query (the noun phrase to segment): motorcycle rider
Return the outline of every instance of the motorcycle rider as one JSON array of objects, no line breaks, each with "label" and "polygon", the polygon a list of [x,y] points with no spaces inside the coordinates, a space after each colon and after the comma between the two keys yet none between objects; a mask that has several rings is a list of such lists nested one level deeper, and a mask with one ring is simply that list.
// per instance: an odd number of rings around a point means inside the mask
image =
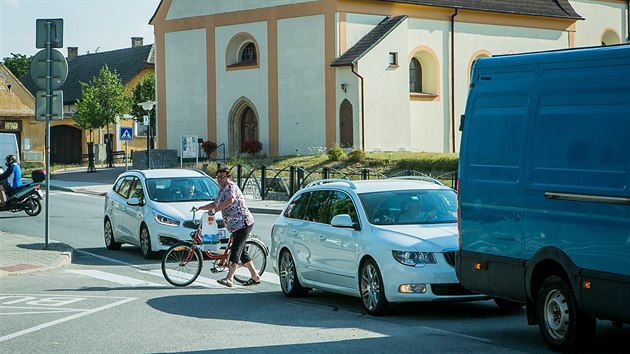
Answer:
[{"label": "motorcycle rider", "polygon": [[22,185],[22,176],[21,169],[16,159],[15,155],[10,154],[5,157],[5,164],[7,168],[0,176],[0,181],[4,181],[0,185],[0,207],[4,206],[9,198],[11,191],[18,188]]}]

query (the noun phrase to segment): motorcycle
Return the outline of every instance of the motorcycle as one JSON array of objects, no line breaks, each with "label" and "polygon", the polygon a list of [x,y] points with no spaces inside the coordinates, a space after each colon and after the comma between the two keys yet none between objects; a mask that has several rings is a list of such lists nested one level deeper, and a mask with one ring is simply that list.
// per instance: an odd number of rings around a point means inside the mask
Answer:
[{"label": "motorcycle", "polygon": [[[31,175],[33,182],[25,184],[12,191],[5,205],[0,207],[0,211],[9,211],[14,212],[25,211],[28,216],[37,216],[42,210],[41,200],[43,199],[44,195],[40,188],[39,182],[45,181],[45,172],[42,170],[36,170],[31,173]],[[0,174],[4,170],[0,167]]]}]

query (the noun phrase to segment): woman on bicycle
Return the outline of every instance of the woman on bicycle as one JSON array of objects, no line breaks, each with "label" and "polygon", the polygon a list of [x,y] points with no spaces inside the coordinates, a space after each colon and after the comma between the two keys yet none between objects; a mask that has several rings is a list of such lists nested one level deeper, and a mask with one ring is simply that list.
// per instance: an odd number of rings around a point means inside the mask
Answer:
[{"label": "woman on bicycle", "polygon": [[216,201],[211,202],[198,208],[193,207],[193,210],[210,210],[214,213],[221,211],[228,231],[232,234],[233,242],[231,248],[228,269],[228,273],[226,278],[217,280],[218,283],[228,287],[232,287],[234,275],[237,269],[239,260],[249,271],[251,275],[249,280],[242,285],[246,286],[255,285],[260,283],[260,278],[245,248],[246,240],[252,230],[254,222],[253,216],[247,207],[242,193],[239,187],[231,179],[231,174],[228,168],[218,168],[216,177],[220,190]]}]

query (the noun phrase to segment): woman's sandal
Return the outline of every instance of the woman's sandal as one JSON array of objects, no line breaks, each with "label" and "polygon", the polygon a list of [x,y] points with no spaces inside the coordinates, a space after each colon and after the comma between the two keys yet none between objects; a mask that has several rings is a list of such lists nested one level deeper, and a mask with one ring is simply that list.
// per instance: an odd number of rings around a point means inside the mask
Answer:
[{"label": "woman's sandal", "polygon": [[226,278],[222,278],[224,279],[218,279],[217,282],[222,285],[229,287],[232,287],[233,285],[233,283]]},{"label": "woman's sandal", "polygon": [[245,286],[249,286],[256,285],[260,284],[261,281],[260,280],[256,281],[251,278],[250,279],[243,283],[242,285]]}]

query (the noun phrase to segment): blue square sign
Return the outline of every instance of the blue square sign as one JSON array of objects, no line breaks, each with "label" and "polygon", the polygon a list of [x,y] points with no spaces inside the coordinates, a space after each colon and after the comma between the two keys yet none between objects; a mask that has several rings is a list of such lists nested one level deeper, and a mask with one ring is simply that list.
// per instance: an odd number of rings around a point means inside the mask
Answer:
[{"label": "blue square sign", "polygon": [[133,138],[133,128],[129,127],[120,127],[119,138],[122,141],[131,141]]}]

